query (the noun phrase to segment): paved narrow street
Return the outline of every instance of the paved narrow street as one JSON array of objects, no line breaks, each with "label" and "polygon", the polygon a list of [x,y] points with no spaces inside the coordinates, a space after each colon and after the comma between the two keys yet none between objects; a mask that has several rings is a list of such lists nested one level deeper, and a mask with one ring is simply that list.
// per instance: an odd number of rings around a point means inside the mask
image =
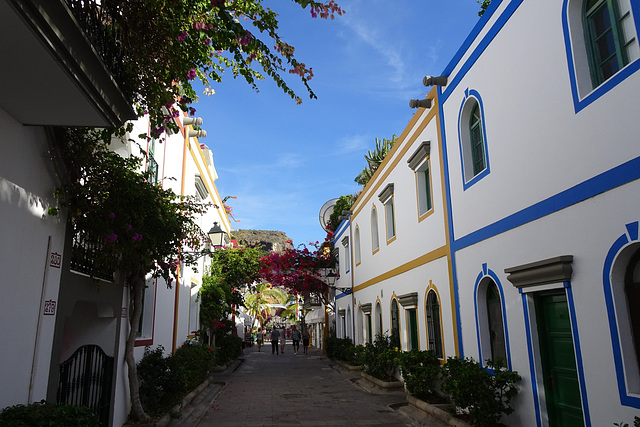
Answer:
[{"label": "paved narrow street", "polygon": [[328,359],[318,349],[310,349],[308,354],[299,353],[295,356],[289,343],[282,355],[272,355],[271,346],[267,343],[259,353],[255,346],[245,350],[240,364],[215,378],[225,383],[200,421],[199,426],[339,426],[350,425],[373,426],[424,426],[441,427],[442,423],[411,420],[412,410],[406,406],[406,397],[403,391],[385,392],[365,389],[356,383],[360,378],[359,372],[350,372]]}]

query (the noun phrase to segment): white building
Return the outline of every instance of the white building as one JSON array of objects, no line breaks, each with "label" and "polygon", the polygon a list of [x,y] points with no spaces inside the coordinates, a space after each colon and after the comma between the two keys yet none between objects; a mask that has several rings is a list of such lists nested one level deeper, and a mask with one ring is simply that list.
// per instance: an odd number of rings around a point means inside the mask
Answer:
[{"label": "white building", "polygon": [[[84,361],[90,355],[96,356],[103,365],[92,367],[101,372],[99,385],[86,385],[101,390],[98,401],[90,403],[99,409],[104,425],[122,425],[129,412],[127,374],[123,361],[125,339],[128,328],[127,289],[106,279],[98,286],[82,272],[82,262],[72,262],[73,234],[62,211],[58,216],[48,216],[48,208],[57,206],[53,191],[63,183],[56,149],[59,127],[114,127],[136,117],[116,83],[117,77],[105,68],[106,59],[96,57],[96,50],[85,37],[66,1],[25,0],[0,3],[0,33],[8,42],[0,46],[3,58],[11,58],[0,71],[0,142],[3,154],[0,158],[0,267],[2,274],[2,297],[0,301],[0,338],[4,344],[0,352],[0,383],[5,385],[0,392],[0,409],[15,404],[26,404],[42,400],[79,402],[59,391],[65,375],[63,363],[75,354]],[[157,164],[158,180],[178,194],[198,196],[217,205],[201,218],[200,225],[206,233],[216,221],[229,234],[230,224],[215,186],[216,174],[211,153],[197,138],[188,136],[189,126],[183,126],[184,118],[179,117],[180,134],[162,136],[163,143],[149,148]],[[145,306],[136,356],[141,358],[144,345],[162,345],[168,352],[183,343],[199,325],[195,295],[201,285],[202,264],[197,274],[185,267],[171,290],[163,283],[150,282],[145,294]],[[137,129],[131,134],[149,133],[145,120],[136,122]],[[137,150],[134,146],[118,146],[126,153]]]},{"label": "white building", "polygon": [[[354,295],[338,296],[338,336],[353,336],[351,318],[355,323],[355,343],[367,342],[376,331],[392,331],[397,321],[402,348],[432,349],[427,297],[431,290],[437,291],[442,329],[443,357],[466,356],[482,362],[499,359],[522,376],[514,413],[502,421],[509,426],[603,426],[632,421],[640,412],[640,298],[638,291],[640,264],[639,219],[640,123],[637,119],[637,99],[640,92],[638,32],[640,9],[639,0],[573,0],[555,1],[495,0],[441,75],[427,98],[433,98],[430,110],[419,110],[353,207],[353,216],[336,231],[335,246],[340,250],[340,287],[353,283]],[[423,218],[419,161],[421,141],[429,141],[433,213]]]},{"label": "white building", "polygon": [[[136,116],[76,23],[63,1],[26,1],[21,2],[1,2],[0,7],[0,33],[5,41],[0,47],[1,56],[9,59],[0,72],[0,142],[2,149],[0,160],[0,268],[2,279],[2,297],[0,301],[0,338],[4,344],[0,350],[0,381],[4,386],[0,392],[0,409],[13,404],[37,402],[50,396],[55,400],[57,384],[51,382],[58,374],[58,357],[65,337],[57,335],[59,324],[63,323],[68,312],[64,302],[66,282],[62,279],[68,269],[68,254],[65,250],[66,222],[64,215],[54,217],[47,214],[48,208],[56,206],[53,190],[61,184],[55,159],[56,126],[110,127]],[[116,332],[119,328],[122,288],[104,287],[99,305],[93,305],[94,314],[100,317],[101,327],[112,335],[111,340],[85,338],[87,343],[99,341],[113,356]],[[88,307],[79,305],[77,311],[87,311]]]},{"label": "white building", "polygon": [[336,287],[347,288],[353,287],[353,294],[341,293],[337,295],[338,306],[337,337],[355,337],[355,343],[371,343],[379,332],[397,336],[401,349],[432,349],[442,361],[457,354],[455,331],[455,314],[452,297],[451,262],[447,237],[447,207],[444,196],[444,172],[436,91],[432,90],[427,98],[431,101],[432,109],[420,108],[399,137],[394,146],[353,205],[349,223],[345,221],[335,234],[334,245],[339,251],[339,278]]},{"label": "white building", "polygon": [[623,420],[630,422],[640,409],[639,340],[638,299],[633,288],[637,275],[640,156],[637,98],[640,93],[638,31],[640,3],[634,0],[495,1],[442,74],[449,76],[447,85],[438,88],[446,153],[447,198],[451,206],[449,221],[456,293],[460,354],[482,360],[502,358],[523,377],[508,425],[569,425],[606,426]]}]

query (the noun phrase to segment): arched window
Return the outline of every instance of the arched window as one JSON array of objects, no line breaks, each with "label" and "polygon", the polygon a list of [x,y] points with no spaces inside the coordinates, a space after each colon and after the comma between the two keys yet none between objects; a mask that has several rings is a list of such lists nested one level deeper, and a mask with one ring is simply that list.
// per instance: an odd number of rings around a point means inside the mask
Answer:
[{"label": "arched window", "polygon": [[426,315],[427,323],[428,345],[428,350],[433,351],[436,356],[441,359],[443,358],[443,351],[441,331],[441,325],[440,308],[436,292],[432,289],[428,293],[426,301]]},{"label": "arched window", "polygon": [[502,306],[498,289],[495,283],[491,280],[486,289],[486,302],[488,329],[491,355],[490,359],[495,362],[501,360],[504,365],[507,361],[504,326],[502,311]]},{"label": "arched window", "polygon": [[464,188],[467,188],[489,173],[489,162],[487,150],[486,131],[482,101],[477,91],[467,89],[460,109],[459,126],[459,138]]},{"label": "arched window", "polygon": [[360,234],[360,230],[358,226],[356,226],[354,239],[355,262],[356,266],[360,264],[361,260],[361,249]]},{"label": "arched window", "polygon": [[590,64],[591,76],[594,88],[598,86],[611,77],[628,63],[622,18],[619,13],[617,0],[588,0],[584,2],[583,17],[585,37]]},{"label": "arched window", "polygon": [[374,205],[371,214],[371,224],[372,246],[372,252],[376,252],[379,248],[379,243],[378,222],[377,211]]},{"label": "arched window", "polygon": [[625,225],[626,232],[614,240],[605,259],[603,279],[604,283],[605,299],[609,323],[614,362],[620,397],[622,404],[640,409],[640,292],[640,222],[632,222]]},{"label": "arched window", "polygon": [[400,325],[399,308],[398,303],[396,299],[392,299],[391,306],[391,333],[392,339],[396,342],[396,346],[400,348]]}]

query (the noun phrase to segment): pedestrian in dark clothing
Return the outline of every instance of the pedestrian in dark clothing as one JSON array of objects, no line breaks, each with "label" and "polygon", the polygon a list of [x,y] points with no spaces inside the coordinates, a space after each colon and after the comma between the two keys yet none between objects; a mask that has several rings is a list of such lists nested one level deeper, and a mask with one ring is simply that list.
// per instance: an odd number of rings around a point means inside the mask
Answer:
[{"label": "pedestrian in dark clothing", "polygon": [[303,350],[305,354],[307,354],[307,350],[310,342],[310,336],[309,331],[305,329],[302,335],[303,339]]},{"label": "pedestrian in dark clothing", "polygon": [[301,336],[300,332],[294,324],[292,327],[291,336],[292,336],[294,355],[295,353],[296,355],[299,350],[299,348]]},{"label": "pedestrian in dark clothing", "polygon": [[271,333],[272,354],[279,354],[278,343],[280,334],[278,330],[279,329],[274,328]]}]

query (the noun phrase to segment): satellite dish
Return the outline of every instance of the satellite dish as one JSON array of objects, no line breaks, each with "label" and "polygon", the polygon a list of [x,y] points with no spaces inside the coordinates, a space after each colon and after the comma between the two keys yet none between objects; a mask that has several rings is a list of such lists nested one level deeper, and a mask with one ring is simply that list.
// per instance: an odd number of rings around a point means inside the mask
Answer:
[{"label": "satellite dish", "polygon": [[321,208],[319,214],[319,220],[322,227],[325,231],[329,231],[328,226],[331,214],[333,213],[333,209],[335,205],[339,199],[337,197],[326,202]]}]

